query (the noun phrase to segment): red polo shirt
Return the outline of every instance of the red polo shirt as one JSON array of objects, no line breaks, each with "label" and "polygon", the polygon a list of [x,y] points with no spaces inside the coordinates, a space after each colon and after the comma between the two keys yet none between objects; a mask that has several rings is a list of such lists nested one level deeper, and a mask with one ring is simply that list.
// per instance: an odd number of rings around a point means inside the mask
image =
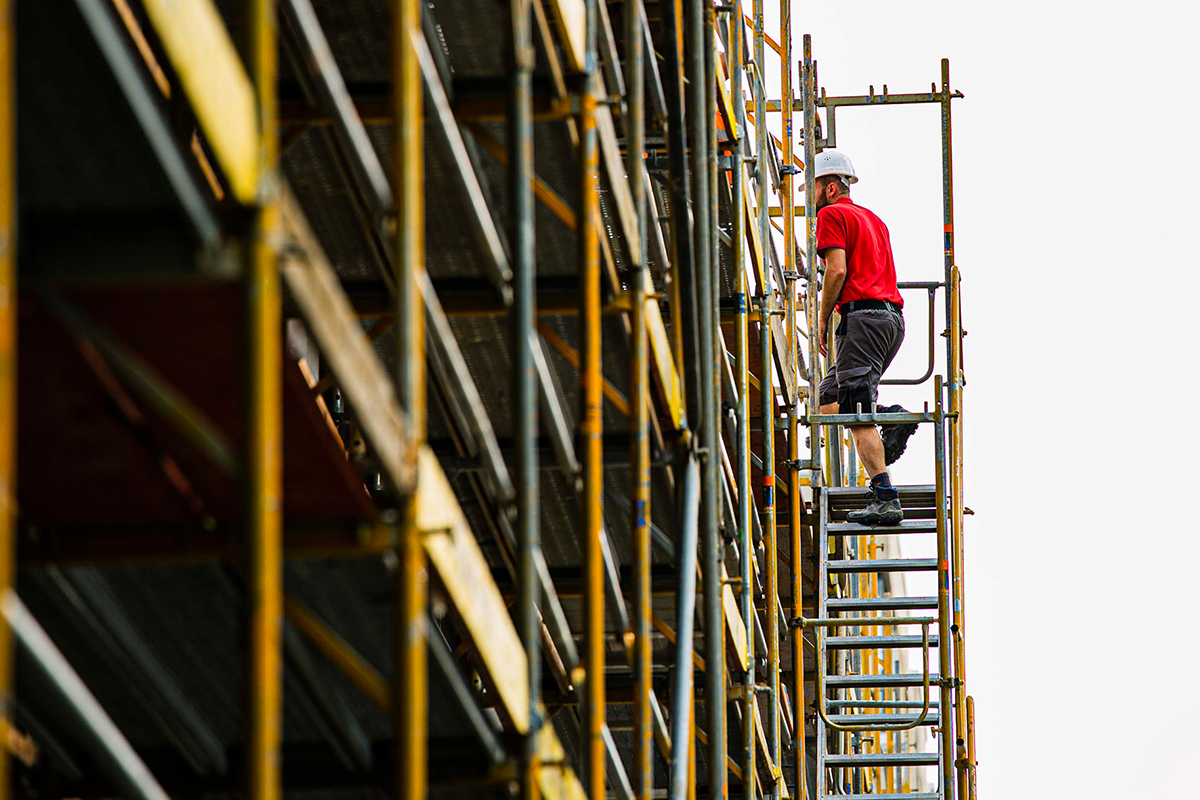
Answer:
[{"label": "red polo shirt", "polygon": [[888,228],[874,213],[845,197],[820,210],[817,217],[817,251],[822,257],[827,249],[840,248],[846,251],[847,275],[837,302],[838,310],[849,301],[868,299],[887,300],[902,306],[903,301],[899,293]]}]

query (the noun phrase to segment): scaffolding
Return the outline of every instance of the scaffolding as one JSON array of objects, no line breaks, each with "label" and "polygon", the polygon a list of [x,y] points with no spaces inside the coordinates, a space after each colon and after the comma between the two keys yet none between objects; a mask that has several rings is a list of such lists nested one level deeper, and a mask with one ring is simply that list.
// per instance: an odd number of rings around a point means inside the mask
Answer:
[{"label": "scaffolding", "polygon": [[[0,692],[5,697],[8,749],[0,760],[0,796],[50,790],[156,798],[193,790],[268,798],[315,789],[427,795],[610,798],[975,797],[974,702],[966,690],[962,328],[953,213],[950,64],[928,93],[827,96],[807,36],[795,58],[790,0],[780,0],[778,40],[765,30],[766,2],[483,0],[72,0],[59,15],[32,1],[0,0],[0,505],[4,506],[0,570]],[[928,299],[929,369],[908,384],[932,384],[931,411],[821,415],[815,401],[825,365],[816,338],[822,265],[816,253],[813,160],[836,141],[836,109],[921,103],[941,106],[945,278],[900,286]],[[893,529],[850,525],[844,515],[868,499],[847,425],[928,425],[935,441],[930,484],[900,488],[909,518]],[[938,597],[907,596],[905,574],[935,572]],[[932,536],[937,558],[904,558],[900,544]],[[934,348],[936,295],[944,298],[945,355]]]}]

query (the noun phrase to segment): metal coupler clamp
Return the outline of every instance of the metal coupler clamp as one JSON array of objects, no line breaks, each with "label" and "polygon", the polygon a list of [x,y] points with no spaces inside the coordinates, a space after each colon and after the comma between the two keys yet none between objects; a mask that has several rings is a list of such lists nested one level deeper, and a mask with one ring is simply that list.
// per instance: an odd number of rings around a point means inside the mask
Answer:
[{"label": "metal coupler clamp", "polygon": [[787,270],[783,272],[783,277],[788,280],[799,280],[802,276],[800,272],[795,270]]}]

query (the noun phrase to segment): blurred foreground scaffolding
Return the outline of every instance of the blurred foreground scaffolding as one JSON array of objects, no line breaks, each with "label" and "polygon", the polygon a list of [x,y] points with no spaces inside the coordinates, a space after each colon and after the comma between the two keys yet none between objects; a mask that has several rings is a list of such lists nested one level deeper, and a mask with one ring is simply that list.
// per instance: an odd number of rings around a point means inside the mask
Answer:
[{"label": "blurred foreground scaffolding", "polygon": [[[973,706],[965,688],[962,521],[961,336],[952,221],[949,66],[927,94],[826,97],[806,41],[794,53],[790,24],[765,32],[763,5],[594,0],[0,0],[0,498],[2,519],[0,686],[9,710],[0,791],[28,797],[315,796],[634,798],[875,796],[974,797]],[[926,102],[941,106],[945,201],[945,280],[909,285],[912,328],[929,300],[929,372],[930,402],[921,413],[857,418],[929,424],[936,440],[928,485],[902,488],[908,518],[898,529],[859,528],[843,518],[866,498],[842,416],[816,416],[814,214],[793,201],[817,150],[834,145],[837,107]],[[906,597],[905,573],[935,571],[938,597]],[[897,535],[928,538],[937,558],[901,558]],[[946,353],[934,353],[934,302],[944,301]]]}]

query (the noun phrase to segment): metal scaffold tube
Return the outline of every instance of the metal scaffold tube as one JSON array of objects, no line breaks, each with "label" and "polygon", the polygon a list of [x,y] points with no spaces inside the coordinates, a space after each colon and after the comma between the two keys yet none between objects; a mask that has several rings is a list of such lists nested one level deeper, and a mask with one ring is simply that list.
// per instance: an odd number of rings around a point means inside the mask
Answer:
[{"label": "metal scaffold tube", "polygon": [[676,596],[676,633],[674,664],[674,682],[671,706],[671,770],[669,788],[669,800],[683,800],[694,795],[694,758],[692,750],[694,744],[693,645],[696,575],[696,557],[699,532],[700,472],[698,462],[689,454],[684,462],[679,505],[679,523],[677,543],[679,584]]},{"label": "metal scaffold tube", "polygon": [[[417,45],[423,43],[420,0],[396,0],[394,5],[392,50],[395,127],[394,155],[397,249],[395,263],[396,308],[400,401],[410,420],[407,456],[413,462],[414,474],[419,451],[425,440],[426,414],[425,306],[421,295],[425,281],[425,219],[423,85]],[[392,717],[396,748],[396,793],[399,800],[422,800],[427,794],[427,768],[428,683],[426,649],[427,605],[427,575],[425,555],[417,522],[417,493],[404,501],[397,553],[394,654],[395,662]]]},{"label": "metal scaffold tube", "polygon": [[[798,367],[802,362],[799,345],[798,311],[797,306],[802,264],[798,264],[793,211],[794,190],[793,145],[793,71],[790,0],[782,0],[781,62],[783,67],[783,160],[785,165],[780,202],[783,215],[785,248],[785,276],[787,280],[787,345],[793,385],[797,393],[788,409],[788,472],[792,618],[801,616],[803,597],[803,558],[801,537],[804,509],[800,478],[800,393],[801,378]],[[797,797],[803,800],[807,797],[803,634],[799,629],[793,629],[791,640],[792,672],[792,724],[795,761],[793,780]],[[802,91],[807,87],[802,79]]]},{"label": "metal scaffold tube", "polygon": [[735,278],[735,356],[737,397],[735,411],[735,476],[738,493],[736,526],[740,562],[740,611],[746,633],[746,655],[743,667],[745,673],[741,689],[743,736],[740,758],[744,797],[756,797],[755,739],[757,707],[754,688],[755,680],[755,618],[753,588],[753,561],[754,545],[751,527],[751,512],[749,407],[750,399],[748,284],[745,259],[746,219],[742,209],[745,169],[744,165],[746,122],[742,90],[745,54],[744,26],[740,4],[731,20],[731,84],[738,139],[733,153],[732,188],[733,205],[731,238],[733,245],[733,270]]},{"label": "metal scaffold tube", "polygon": [[642,179],[645,142],[644,40],[642,26],[643,7],[641,0],[628,0],[625,7],[627,103],[626,138],[626,173],[629,178],[638,238],[631,249],[634,262],[630,372],[632,413],[631,477],[633,506],[632,523],[632,550],[634,581],[634,688],[633,794],[637,800],[651,800],[654,792],[654,745],[651,701],[652,673],[651,517],[649,344],[646,314],[647,298],[653,287],[646,259],[646,187]]},{"label": "metal scaffold tube", "polygon": [[[770,227],[768,202],[769,158],[768,151],[770,136],[766,122],[767,108],[763,69],[765,55],[764,0],[754,0],[754,33],[753,37],[754,55],[753,63],[755,68],[751,76],[754,106],[755,142],[755,167],[754,171],[755,183],[754,205],[757,215],[758,238],[761,243],[761,250],[758,274],[765,277],[770,271],[765,263],[770,246]],[[760,287],[761,294],[766,294],[766,287]]]},{"label": "metal scaffold tube", "polygon": [[531,33],[532,9],[530,0],[510,0],[511,25],[511,62],[507,135],[509,148],[508,183],[510,214],[510,245],[513,269],[513,303],[511,324],[516,420],[517,470],[516,493],[519,599],[516,619],[528,667],[529,725],[521,746],[521,792],[523,800],[535,800],[539,795],[539,762],[537,742],[541,723],[541,623],[537,607],[540,591],[538,560],[540,556],[538,452],[538,381],[533,348],[539,345],[536,338],[535,239],[533,189],[532,73],[536,62]]},{"label": "metal scaffold tube", "polygon": [[244,279],[246,332],[244,388],[245,394],[245,486],[249,584],[247,751],[247,795],[254,800],[270,800],[281,796],[280,753],[282,726],[282,307],[277,249],[280,236],[277,175],[277,73],[276,12],[274,0],[254,0],[250,4],[250,70],[257,93],[259,117],[259,185],[255,217]]},{"label": "metal scaffold tube", "polygon": [[[12,585],[15,567],[17,401],[17,296],[15,206],[16,172],[14,82],[14,12],[12,0],[0,0],[0,597],[5,596]],[[14,664],[12,631],[6,618],[0,620],[0,723],[7,728],[13,721]],[[0,749],[0,800],[8,800],[10,789],[9,754],[6,746]]]},{"label": "metal scaffold tube", "polygon": [[[811,414],[819,407],[818,387],[822,376],[816,340],[818,334],[819,300],[818,294],[819,276],[817,265],[816,238],[815,178],[814,173],[816,150],[816,92],[811,49],[811,35],[803,36],[803,52],[801,66],[803,105],[802,133],[804,157],[805,205],[805,243],[808,272],[806,291],[804,297],[806,324],[808,331],[809,376],[807,405]],[[814,426],[810,431],[810,462],[812,466],[810,482],[814,486],[821,486],[821,442],[820,429]]]},{"label": "metal scaffold tube", "polygon": [[[768,679],[768,711],[767,738],[772,774],[768,792],[770,797],[778,800],[782,783],[779,702],[779,635],[777,614],[778,590],[778,558],[774,474],[775,396],[773,366],[773,345],[770,322],[773,311],[772,292],[769,284],[763,284],[760,302],[760,377],[763,489],[762,524],[765,555],[767,675]],[[756,149],[757,206],[759,234],[763,250],[759,273],[765,277],[771,273],[765,262],[772,247],[768,205],[769,158],[770,136],[766,122],[765,75],[763,67],[765,62],[763,0],[755,0],[754,9],[756,74],[754,83],[755,101],[755,122],[758,145]]]},{"label": "metal scaffold tube", "polygon": [[954,675],[958,682],[954,692],[954,715],[958,736],[954,742],[958,775],[959,797],[967,798],[972,759],[968,757],[966,696],[965,607],[965,561],[963,532],[964,512],[963,477],[962,335],[960,309],[960,277],[955,260],[954,235],[953,178],[950,70],[949,59],[941,59],[941,127],[945,277],[946,299],[949,448],[947,469],[949,474],[951,549],[953,583],[952,590]]},{"label": "metal scaffold tube", "polygon": [[761,411],[763,444],[762,453],[763,491],[763,542],[766,553],[766,617],[768,700],[768,718],[767,734],[771,765],[773,771],[770,797],[779,800],[782,775],[780,762],[781,750],[779,723],[779,653],[780,639],[777,610],[778,592],[778,554],[776,516],[775,467],[775,391],[773,379],[773,347],[770,323],[770,317],[773,312],[771,297],[768,293],[762,300],[760,329],[761,343],[760,374]]},{"label": "metal scaffold tube", "polygon": [[949,703],[953,691],[946,676],[951,676],[951,604],[948,556],[950,532],[946,520],[946,471],[945,422],[942,375],[936,375],[934,381],[936,422],[934,426],[935,446],[935,499],[937,506],[937,541],[939,638],[938,642],[939,672],[943,679],[940,695],[941,748],[940,779],[945,800],[953,800],[955,794],[954,743],[954,717],[949,711]]},{"label": "metal scaffold tube", "polygon": [[694,426],[700,418],[701,355],[697,300],[692,214],[687,213],[692,195],[687,144],[691,132],[684,122],[692,101],[684,96],[684,20],[682,0],[670,0],[663,8],[662,21],[667,44],[665,55],[670,208],[678,210],[671,215],[672,274],[673,318],[678,318],[683,357],[680,364],[684,380],[684,404],[693,416],[684,419],[681,435],[680,468],[682,475],[677,506],[678,533],[675,541],[677,558],[676,633],[671,709],[671,743],[669,791],[670,800],[683,800],[694,795],[694,740],[693,653],[692,635],[694,620],[700,493],[700,469],[695,457],[696,433]]},{"label": "metal scaffold tube", "polygon": [[[155,779],[134,748],[121,732],[54,643],[11,588],[0,594],[0,614],[5,626],[19,639],[55,693],[59,695],[70,710],[72,728],[86,751],[94,758],[100,769],[124,796],[138,800],[168,800],[169,796]],[[9,796],[10,784],[5,783],[0,794]]]},{"label": "metal scaffold tube", "polygon": [[698,88],[692,95],[702,101],[693,105],[691,119],[697,145],[693,149],[696,196],[696,249],[697,293],[702,346],[700,444],[703,449],[701,510],[702,514],[701,559],[704,605],[704,640],[706,659],[711,666],[705,673],[706,751],[708,793],[710,797],[724,797],[726,780],[724,634],[721,579],[723,542],[719,525],[719,500],[721,493],[721,445],[719,437],[719,389],[724,356],[719,347],[718,225],[719,221],[716,180],[716,100],[718,76],[716,65],[716,13],[712,4],[695,2],[691,28],[697,56],[691,79]]},{"label": "metal scaffold tube", "polygon": [[578,227],[580,304],[579,320],[581,401],[580,428],[583,475],[582,512],[583,561],[585,570],[584,631],[585,696],[583,745],[585,769],[584,785],[589,800],[604,800],[606,793],[605,769],[606,751],[603,733],[605,724],[605,598],[604,594],[602,437],[603,439],[601,341],[599,158],[597,123],[597,0],[586,0],[585,59],[579,103],[579,161],[580,218]]},{"label": "metal scaffold tube", "polygon": [[[691,192],[687,154],[689,132],[685,123],[685,110],[683,47],[684,36],[682,0],[667,0],[663,7],[662,21],[667,45],[664,55],[666,78],[664,85],[668,110],[666,124],[668,145],[668,179],[670,208],[685,210],[691,206]],[[684,380],[684,407],[698,414],[694,404],[699,392],[698,333],[695,320],[697,311],[695,294],[688,289],[693,279],[692,219],[690,213],[673,213],[670,218],[672,258],[672,321],[678,323],[681,354],[680,365]],[[685,410],[683,425],[685,439],[691,435]]]},{"label": "metal scaffold tube", "polygon": [[967,768],[967,781],[965,799],[970,800],[976,800],[976,772],[975,727],[975,705],[973,696],[966,696],[966,710]]}]

